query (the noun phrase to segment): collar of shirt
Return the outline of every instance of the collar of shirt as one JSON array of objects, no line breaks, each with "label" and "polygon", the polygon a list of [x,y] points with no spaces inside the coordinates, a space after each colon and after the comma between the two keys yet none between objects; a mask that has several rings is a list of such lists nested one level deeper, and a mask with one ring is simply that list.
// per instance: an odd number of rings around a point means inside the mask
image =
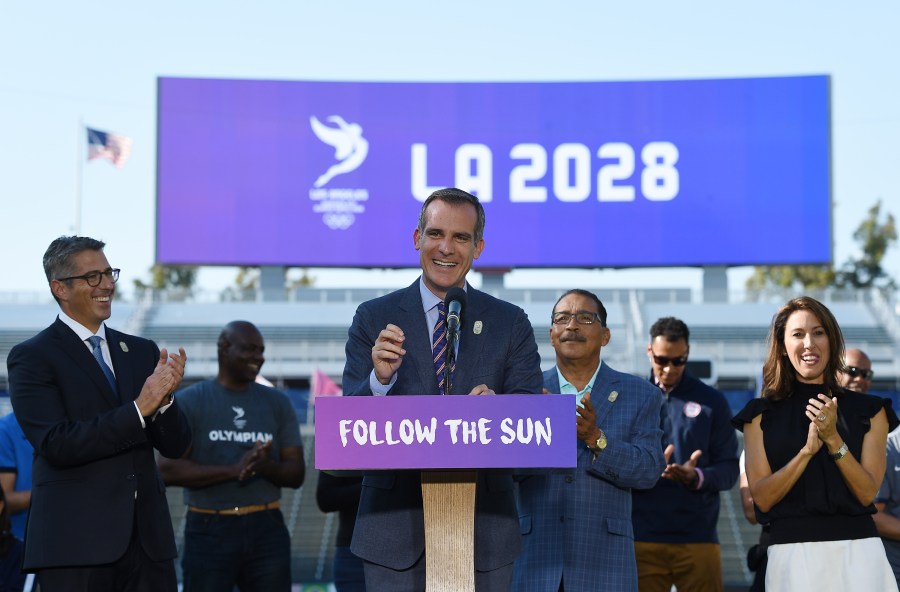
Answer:
[{"label": "collar of shirt", "polygon": [[593,375],[584,388],[580,391],[565,378],[557,365],[557,371],[560,387],[560,394],[576,394],[579,402],[586,392],[593,390],[593,386],[602,363],[602,358]]},{"label": "collar of shirt", "polygon": [[651,374],[652,381],[664,394],[668,396],[672,392],[680,385],[681,380],[677,383],[671,387],[667,387],[663,385],[655,374]]},{"label": "collar of shirt", "polygon": [[[419,287],[428,329],[429,340],[433,334],[439,318],[438,305],[442,300],[431,292],[424,284],[424,278],[420,276]],[[467,292],[468,284],[466,283],[463,289]],[[458,352],[459,343],[457,341],[456,350]]]},{"label": "collar of shirt", "polygon": [[93,349],[87,339],[95,335],[101,337],[101,349],[104,360],[113,372],[115,374],[109,350],[105,328],[105,322],[101,324],[96,334],[91,331],[67,315],[62,311],[60,311],[58,317],[61,321],[73,330],[90,352]]}]

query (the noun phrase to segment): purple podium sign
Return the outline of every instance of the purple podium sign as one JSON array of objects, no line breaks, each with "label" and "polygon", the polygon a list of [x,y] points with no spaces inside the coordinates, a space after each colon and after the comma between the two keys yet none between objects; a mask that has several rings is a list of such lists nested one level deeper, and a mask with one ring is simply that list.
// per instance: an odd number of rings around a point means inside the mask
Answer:
[{"label": "purple podium sign", "polygon": [[315,467],[321,470],[532,468],[572,468],[576,466],[576,427],[574,395],[431,396],[325,397],[316,399],[315,446]]}]

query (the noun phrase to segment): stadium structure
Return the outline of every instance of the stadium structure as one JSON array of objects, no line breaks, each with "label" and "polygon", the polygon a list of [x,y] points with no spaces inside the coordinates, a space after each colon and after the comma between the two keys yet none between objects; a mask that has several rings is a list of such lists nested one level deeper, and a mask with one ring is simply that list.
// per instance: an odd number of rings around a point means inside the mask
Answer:
[{"label": "stadium structure", "polygon": [[[273,296],[263,291],[227,292],[215,296],[150,290],[115,304],[109,326],[155,340],[160,347],[184,347],[189,354],[185,385],[216,376],[216,340],[224,323],[243,318],[259,326],[267,344],[263,375],[291,397],[300,419],[308,471],[306,481],[299,490],[284,489],[283,507],[292,538],[293,581],[310,584],[329,581],[336,517],[320,513],[315,502],[317,473],[314,469],[314,404],[309,391],[311,375],[318,369],[340,383],[347,332],[358,304],[388,292],[393,288],[296,288]],[[778,307],[797,294],[772,292],[712,297],[684,288],[594,290],[607,308],[612,341],[602,352],[606,362],[618,369],[646,377],[649,367],[646,352],[649,326],[660,316],[675,316],[684,320],[691,329],[691,371],[725,393],[734,411],[755,395],[770,321]],[[847,346],[861,348],[871,356],[875,375],[872,391],[900,402],[900,323],[894,298],[879,291],[827,291],[809,294],[825,302],[840,322]],[[48,293],[44,296],[5,295],[0,301],[0,354],[5,360],[11,348],[51,324],[59,309]],[[744,585],[751,579],[745,563],[746,550],[758,540],[758,530],[744,521],[737,487],[723,494],[719,527],[726,584]],[[556,289],[484,289],[525,309],[533,325],[544,370],[554,365],[555,355],[549,340],[550,314],[556,300],[570,285]],[[169,488],[169,499],[178,545],[183,535],[184,506],[180,488]],[[9,412],[6,363],[0,369],[0,415]]]}]

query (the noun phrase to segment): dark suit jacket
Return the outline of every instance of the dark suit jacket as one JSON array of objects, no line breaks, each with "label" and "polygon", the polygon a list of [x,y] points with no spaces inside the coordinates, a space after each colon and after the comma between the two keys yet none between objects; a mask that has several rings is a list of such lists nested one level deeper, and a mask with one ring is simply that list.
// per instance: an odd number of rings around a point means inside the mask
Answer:
[{"label": "dark suit jacket", "polygon": [[31,509],[27,527],[24,569],[33,570],[52,567],[87,566],[110,563],[120,558],[127,548],[135,525],[139,530],[141,543],[148,556],[156,561],[174,558],[177,552],[163,483],[154,458],[154,447],[167,457],[179,459],[190,444],[190,429],[176,402],[143,429],[133,401],[159,361],[159,350],[153,342],[106,328],[106,334],[119,392],[117,397],[88,348],[68,326],[58,319],[52,326],[12,349],[8,357],[9,385],[12,405],[25,434],[35,449]]},{"label": "dark suit jacket", "polygon": [[[456,370],[451,395],[464,395],[480,384],[485,384],[499,394],[540,393],[542,387],[539,356],[531,324],[520,308],[468,287],[466,308],[463,312]],[[431,341],[417,279],[411,286],[363,304],[358,309],[349,332],[343,381],[344,395],[372,395],[368,380],[372,369],[371,350],[380,331],[392,322],[404,331],[406,354],[389,395],[426,395],[439,393],[431,351]],[[425,540],[420,475],[417,471],[380,473],[364,477],[359,511],[351,547],[353,553],[369,561],[397,570],[411,567],[424,551]],[[476,489],[475,566],[478,571],[491,571],[514,561],[521,547],[511,474],[506,473],[479,473]],[[481,322],[478,334],[474,330],[476,322]]]},{"label": "dark suit jacket", "polygon": [[[513,590],[520,592],[556,591],[563,576],[566,592],[583,592],[599,590],[637,591],[637,574],[631,518],[632,508],[632,488],[649,488],[655,484],[665,467],[659,422],[663,397],[659,389],[637,377],[619,372],[602,363],[593,386],[591,400],[597,415],[597,424],[607,436],[608,446],[596,456],[579,440],[576,470],[531,476],[519,482],[519,509],[524,548],[514,567]],[[552,394],[561,390],[555,367],[544,373],[544,385]]]}]

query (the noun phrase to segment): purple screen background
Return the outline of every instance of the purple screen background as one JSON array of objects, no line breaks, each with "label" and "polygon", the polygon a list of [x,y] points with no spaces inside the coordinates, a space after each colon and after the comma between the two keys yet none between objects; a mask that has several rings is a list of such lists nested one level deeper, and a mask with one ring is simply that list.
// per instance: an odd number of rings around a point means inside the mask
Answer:
[{"label": "purple screen background", "polygon": [[[422,142],[428,146],[427,184],[438,187],[455,185],[454,155],[460,144],[486,144],[492,152],[492,199],[486,203],[485,250],[475,267],[612,267],[821,263],[831,261],[830,128],[828,76],[677,81],[561,83],[434,83],[304,82],[163,78],[159,79],[157,241],[157,262],[168,264],[370,267],[418,267],[412,237],[421,204],[411,193],[411,145]],[[311,115],[324,122],[333,114],[360,125],[369,144],[367,159],[354,171],[334,177],[323,189],[364,189],[369,195],[349,229],[329,229],[309,196],[316,179],[335,163],[335,149],[318,139],[310,127]],[[671,201],[651,202],[641,194],[641,147],[662,140],[678,146],[679,192]],[[583,202],[562,202],[553,195],[553,149],[563,143],[585,144],[591,155],[591,193]],[[636,187],[633,202],[600,202],[597,196],[597,172],[606,161],[596,156],[599,146],[620,141],[635,149],[635,174],[619,184]],[[524,161],[510,159],[510,148],[521,143],[539,143],[548,152],[548,174],[528,185],[549,187],[544,203],[512,203],[509,198],[509,173]],[[789,249],[778,237],[790,237]]]}]

